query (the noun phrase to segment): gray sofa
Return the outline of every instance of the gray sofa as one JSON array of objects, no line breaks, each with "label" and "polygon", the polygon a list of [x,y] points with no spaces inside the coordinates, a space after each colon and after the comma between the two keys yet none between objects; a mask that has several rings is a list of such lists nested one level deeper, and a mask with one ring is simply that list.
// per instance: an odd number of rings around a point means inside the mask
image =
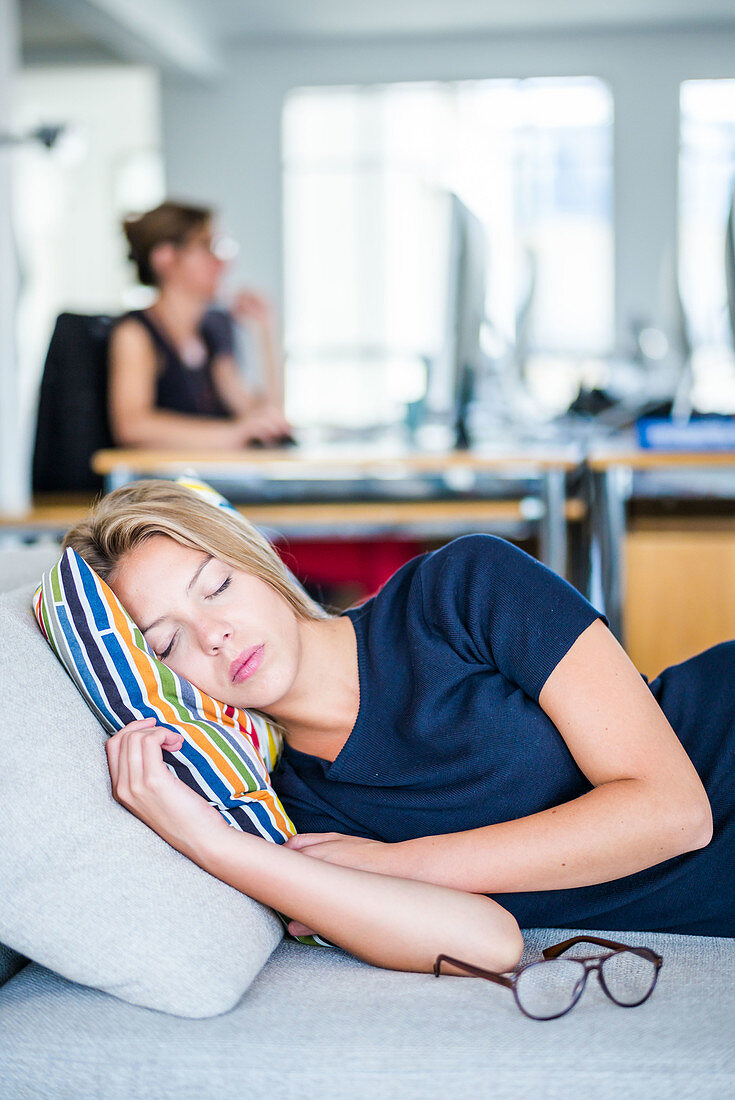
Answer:
[{"label": "gray sofa", "polygon": [[[482,981],[382,972],[344,954],[282,940],[240,1000],[228,1012],[205,1019],[188,1019],[140,1007],[70,980],[0,944],[0,1099],[5,1100],[111,1098],[122,1100],[189,1100],[235,1094],[278,1098],[433,1097],[636,1097],[719,1098],[735,1095],[735,941],[631,932],[628,942],[649,944],[665,958],[658,986],[649,1002],[630,1011],[615,1007],[591,981],[579,1005],[565,1018],[541,1024],[521,1017],[509,991]],[[0,552],[0,587],[7,591],[36,578],[57,553],[53,547]],[[526,960],[537,956],[541,948],[572,933],[559,930],[533,930],[526,933]],[[11,674],[26,682],[29,670],[20,660]]]}]

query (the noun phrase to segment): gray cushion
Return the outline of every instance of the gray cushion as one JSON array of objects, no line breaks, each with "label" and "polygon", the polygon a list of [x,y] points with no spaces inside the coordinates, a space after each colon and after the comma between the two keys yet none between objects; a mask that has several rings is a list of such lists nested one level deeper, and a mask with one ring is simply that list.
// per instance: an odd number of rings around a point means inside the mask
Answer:
[{"label": "gray cushion", "polygon": [[0,942],[0,987],[21,969],[25,966],[28,960],[26,958]]},{"label": "gray cushion", "polygon": [[226,1011],[238,1000],[282,936],[281,924],[270,911],[204,872],[165,843],[112,799],[104,747],[105,735],[42,637],[29,607],[33,584],[0,597],[0,676],[3,712],[0,734],[0,941],[72,980],[104,989],[133,1003],[196,1018]]},{"label": "gray cushion", "polygon": [[[7,1036],[0,1066],[0,1095],[76,1100],[173,1100],[242,1095],[280,1100],[342,1100],[346,1097],[409,1100],[487,1097],[520,1100],[591,1097],[595,1100],[672,1097],[682,1100],[713,1100],[735,1095],[735,983],[735,942],[645,933],[625,935],[632,942],[649,944],[665,957],[658,987],[648,1003],[633,1009],[617,1008],[590,982],[579,1005],[564,1019],[540,1024],[521,1017],[508,990],[480,981],[380,971],[337,951],[326,952],[290,943],[282,944],[236,1008],[227,1015],[204,1021],[182,1020],[136,1009],[90,990],[81,989],[31,965],[0,991],[0,1036]],[[546,931],[529,933],[525,959],[538,956],[539,948],[572,933]]]}]

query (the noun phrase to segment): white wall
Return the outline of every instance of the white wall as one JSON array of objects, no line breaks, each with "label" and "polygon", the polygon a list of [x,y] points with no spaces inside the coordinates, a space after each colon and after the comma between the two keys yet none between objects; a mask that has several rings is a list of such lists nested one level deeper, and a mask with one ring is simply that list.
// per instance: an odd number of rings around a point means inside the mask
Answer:
[{"label": "white wall", "polygon": [[[24,510],[30,500],[29,487],[23,472],[17,412],[18,398],[18,374],[15,317],[19,284],[18,263],[12,221],[12,182],[14,147],[0,146],[0,510],[20,512]],[[13,132],[13,110],[20,59],[18,13],[16,0],[0,0],[0,132]]]},{"label": "white wall", "polygon": [[127,64],[33,66],[20,74],[14,125],[19,132],[28,132],[44,122],[62,122],[72,129],[72,145],[61,143],[50,153],[35,143],[16,150],[14,220],[23,280],[18,322],[19,416],[28,455],[32,446],[38,385],[55,318],[63,309],[85,313],[119,313],[126,307],[125,292],[134,281],[120,224],[123,215],[155,205],[164,194],[160,157],[159,77],[155,69]]},{"label": "white wall", "polygon": [[233,48],[228,53],[229,66],[220,84],[208,90],[168,77],[163,84],[163,131],[167,177],[170,193],[217,204],[227,228],[243,245],[236,278],[255,282],[280,298],[282,285],[280,142],[280,113],[286,91],[300,85],[471,78],[594,75],[610,81],[615,101],[616,326],[622,339],[633,317],[666,324],[660,306],[661,263],[667,252],[672,261],[676,242],[679,83],[686,78],[735,77],[735,28],[717,31],[654,31],[562,33],[460,37],[441,40],[404,39],[300,45],[263,45]]}]

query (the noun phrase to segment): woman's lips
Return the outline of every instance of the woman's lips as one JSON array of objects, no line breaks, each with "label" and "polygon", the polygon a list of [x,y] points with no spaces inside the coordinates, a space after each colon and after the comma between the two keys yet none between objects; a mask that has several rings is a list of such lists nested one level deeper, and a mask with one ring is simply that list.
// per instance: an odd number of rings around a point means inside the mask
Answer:
[{"label": "woman's lips", "polygon": [[237,683],[242,682],[251,676],[257,671],[261,664],[264,656],[264,644],[244,650],[233,662],[230,667],[230,676],[233,683]]}]

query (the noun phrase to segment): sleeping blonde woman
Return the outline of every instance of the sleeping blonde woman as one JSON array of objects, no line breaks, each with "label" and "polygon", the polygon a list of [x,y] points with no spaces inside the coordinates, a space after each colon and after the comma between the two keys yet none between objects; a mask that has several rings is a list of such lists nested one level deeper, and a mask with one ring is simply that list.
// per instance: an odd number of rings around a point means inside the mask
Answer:
[{"label": "sleeping blonde woman", "polygon": [[735,936],[735,694],[732,689],[735,643],[726,643],[665,672],[648,686],[593,609],[572,587],[518,549],[491,535],[467,536],[405,565],[373,599],[340,615],[328,615],[301,590],[267,542],[253,529],[174,482],[149,481],[131,485],[107,495],[65,540],[109,583],[161,660],[206,693],[233,706],[262,710],[284,729],[284,749],[271,781],[300,833],[281,847],[229,828],[217,811],[167,770],[161,752],[180,744],[151,721],[133,723],[107,741],[114,796],[163,838],[212,874],[293,918],[291,931],[313,930],[368,961],[387,967],[427,972],[440,952],[495,970],[511,969],[521,954],[520,926],[653,930]]}]

